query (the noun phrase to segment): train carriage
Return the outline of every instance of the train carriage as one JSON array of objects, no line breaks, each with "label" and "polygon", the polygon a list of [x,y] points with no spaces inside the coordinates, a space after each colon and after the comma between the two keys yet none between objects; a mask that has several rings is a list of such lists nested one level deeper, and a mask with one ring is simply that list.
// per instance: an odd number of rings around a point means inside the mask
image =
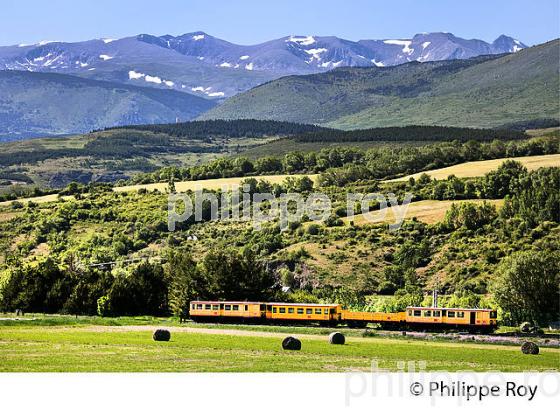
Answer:
[{"label": "train carriage", "polygon": [[265,304],[258,302],[236,301],[194,301],[190,303],[190,317],[195,321],[260,321],[264,316],[266,307]]},{"label": "train carriage", "polygon": [[490,309],[449,308],[427,307],[407,307],[406,312],[406,323],[413,328],[445,328],[486,329],[491,330],[497,326],[497,311]]},{"label": "train carriage", "polygon": [[410,329],[431,330],[452,328],[472,331],[489,332],[494,330],[497,326],[497,311],[489,309],[451,308],[429,307],[407,307],[404,312],[387,313],[383,312],[366,312],[345,310],[340,304],[318,304],[266,302],[232,301],[191,301],[190,306],[190,317],[195,321],[248,322],[273,323],[298,323],[302,324],[317,323],[322,325],[335,326],[339,324],[345,324],[351,327],[366,327],[368,323],[380,324],[382,328],[393,329]]}]

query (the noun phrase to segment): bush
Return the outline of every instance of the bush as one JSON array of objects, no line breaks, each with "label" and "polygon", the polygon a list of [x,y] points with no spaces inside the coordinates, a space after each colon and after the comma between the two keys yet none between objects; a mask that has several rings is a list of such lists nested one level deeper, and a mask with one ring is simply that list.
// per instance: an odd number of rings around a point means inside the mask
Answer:
[{"label": "bush", "polygon": [[310,235],[318,235],[320,232],[320,226],[317,224],[310,224],[307,228],[307,233]]},{"label": "bush", "polygon": [[99,316],[109,316],[110,312],[110,301],[108,296],[101,296],[97,301],[97,312]]}]

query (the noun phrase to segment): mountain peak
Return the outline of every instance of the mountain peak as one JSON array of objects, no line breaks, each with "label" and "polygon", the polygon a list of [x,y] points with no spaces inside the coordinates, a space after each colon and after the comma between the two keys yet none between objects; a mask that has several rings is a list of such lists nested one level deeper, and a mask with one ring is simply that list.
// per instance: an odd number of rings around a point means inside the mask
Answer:
[{"label": "mountain peak", "polygon": [[528,47],[528,46],[518,40],[506,35],[502,34],[497,39],[493,41],[492,45],[496,48],[501,50],[501,52],[516,52]]}]

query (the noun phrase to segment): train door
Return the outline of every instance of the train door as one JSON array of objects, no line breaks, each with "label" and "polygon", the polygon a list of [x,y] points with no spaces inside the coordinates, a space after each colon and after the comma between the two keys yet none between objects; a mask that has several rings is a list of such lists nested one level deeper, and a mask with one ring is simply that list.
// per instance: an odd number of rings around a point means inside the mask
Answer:
[{"label": "train door", "polygon": [[476,312],[472,311],[471,313],[470,311],[470,324],[472,325],[476,324]]}]

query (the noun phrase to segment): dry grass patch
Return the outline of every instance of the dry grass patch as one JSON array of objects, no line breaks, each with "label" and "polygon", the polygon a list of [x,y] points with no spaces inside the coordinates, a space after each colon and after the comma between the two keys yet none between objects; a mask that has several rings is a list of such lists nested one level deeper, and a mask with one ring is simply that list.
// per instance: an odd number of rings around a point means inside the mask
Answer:
[{"label": "dry grass patch", "polygon": [[416,179],[422,174],[425,173],[434,179],[446,179],[449,175],[454,175],[459,178],[478,177],[483,176],[487,173],[496,169],[504,162],[508,160],[513,160],[522,163],[529,171],[544,167],[556,167],[560,166],[560,154],[552,154],[550,155],[545,155],[526,157],[519,157],[505,158],[490,160],[468,162],[448,167],[424,172],[420,172],[399,178],[390,180],[385,182],[409,181],[407,180],[412,177]]},{"label": "dry grass patch", "polygon": [[[405,215],[405,219],[410,219],[414,217],[423,222],[430,224],[442,221],[447,211],[453,203],[469,202],[478,204],[486,201],[494,205],[499,209],[503,204],[503,200],[490,200],[474,199],[472,200],[451,200],[447,201],[429,200],[425,200],[411,203]],[[390,208],[386,208],[386,214],[382,220],[382,211],[378,210],[354,216],[354,224],[358,226],[373,223],[395,223],[395,217]],[[350,217],[343,218],[345,223],[349,223]]]}]

